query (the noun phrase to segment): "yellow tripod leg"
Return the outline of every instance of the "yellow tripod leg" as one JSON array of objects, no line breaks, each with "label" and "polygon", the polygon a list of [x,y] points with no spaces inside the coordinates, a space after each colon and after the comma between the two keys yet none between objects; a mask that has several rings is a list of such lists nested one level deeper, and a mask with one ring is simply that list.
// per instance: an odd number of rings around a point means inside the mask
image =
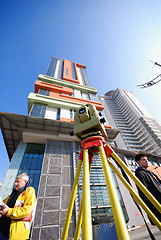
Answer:
[{"label": "yellow tripod leg", "polygon": [[141,206],[146,212],[155,224],[159,229],[161,232],[161,224],[160,222],[155,216],[149,209],[146,205],[136,193],[130,185],[124,178],[114,165],[113,165],[109,159],[107,159],[110,167],[111,167],[111,168],[119,178],[122,182],[132,195],[135,199]]},{"label": "yellow tripod leg", "polygon": [[83,211],[82,228],[82,240],[92,240],[92,230],[91,215],[91,211],[90,194],[89,176],[89,167],[88,150],[86,149],[84,150],[83,151],[83,196],[82,194],[83,200],[82,199],[83,205]]},{"label": "yellow tripod leg", "polygon": [[82,218],[82,201],[81,199],[81,204],[80,205],[78,217],[75,231],[74,240],[79,240],[80,230],[81,230]]},{"label": "yellow tripod leg", "polygon": [[[82,200],[81,198],[81,202],[79,211],[77,223],[75,231],[74,240],[79,240],[80,230],[81,230],[82,218]],[[89,163],[89,173],[90,175],[91,167],[92,163]]]},{"label": "yellow tripod leg", "polygon": [[122,211],[118,197],[116,191],[114,184],[112,180],[112,175],[111,177],[110,169],[107,162],[106,157],[103,146],[99,146],[99,150],[101,158],[103,168],[106,182],[107,187],[109,195],[111,205],[115,223],[116,227],[117,235],[119,240],[130,240],[126,225]]},{"label": "yellow tripod leg", "polygon": [[75,177],[73,185],[70,199],[68,208],[65,221],[62,234],[61,240],[66,240],[67,236],[70,223],[70,221],[72,213],[75,197],[78,183],[81,169],[82,164],[82,160],[80,160],[79,159],[78,164]]}]

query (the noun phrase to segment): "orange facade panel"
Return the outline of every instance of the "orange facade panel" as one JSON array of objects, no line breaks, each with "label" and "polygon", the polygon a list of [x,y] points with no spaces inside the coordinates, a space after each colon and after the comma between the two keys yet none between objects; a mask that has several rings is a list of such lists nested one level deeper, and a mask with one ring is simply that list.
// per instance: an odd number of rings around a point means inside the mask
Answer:
[{"label": "orange facade panel", "polygon": [[74,123],[74,119],[62,118],[60,118],[60,121],[69,122],[70,122]]},{"label": "orange facade panel", "polygon": [[[69,81],[75,83],[79,84],[78,76],[76,72],[76,74],[77,79],[73,79],[72,76],[72,74],[71,61],[64,59],[64,63],[63,74],[63,80]],[[76,71],[76,67],[75,70]]]},{"label": "orange facade panel", "polygon": [[75,63],[77,67],[81,67],[86,68],[86,66],[78,63]]},{"label": "orange facade panel", "polygon": [[62,93],[70,95],[74,94],[73,93],[73,89],[57,85],[52,84],[45,82],[41,82],[43,81],[36,80],[35,85],[35,93],[38,93],[39,89],[44,89],[52,91],[50,92]]},{"label": "orange facade panel", "polygon": [[86,68],[86,66],[81,64],[75,63],[74,64],[76,74],[76,78],[79,79],[78,76],[77,68],[75,67],[81,67]]},{"label": "orange facade panel", "polygon": [[57,93],[55,93],[51,92],[50,96],[56,98],[69,101],[80,103],[84,104],[88,104],[89,103],[93,105],[99,110],[103,110],[104,108],[103,104],[101,103],[88,100],[77,98],[70,96],[64,95]]},{"label": "orange facade panel", "polygon": [[[60,118],[60,121],[70,122],[74,123],[74,119],[62,118]],[[104,127],[107,128],[113,129],[114,128],[110,125],[104,124]]]}]

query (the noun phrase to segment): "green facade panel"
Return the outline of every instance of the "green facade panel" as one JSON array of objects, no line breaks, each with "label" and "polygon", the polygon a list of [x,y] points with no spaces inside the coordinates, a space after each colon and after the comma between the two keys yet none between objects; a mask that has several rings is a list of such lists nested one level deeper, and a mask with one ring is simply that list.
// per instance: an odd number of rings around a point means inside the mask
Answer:
[{"label": "green facade panel", "polygon": [[30,93],[28,97],[28,113],[29,113],[33,104],[36,103],[42,104],[52,108],[64,108],[71,109],[75,110],[82,106],[86,105],[81,103],[69,101],[68,100],[64,100],[47,96],[35,93]]},{"label": "green facade panel", "polygon": [[74,83],[66,81],[67,80],[55,79],[55,78],[44,75],[42,75],[40,74],[38,78],[38,80],[45,82],[51,83],[54,84],[61,86],[69,87],[70,88],[79,90],[85,93],[97,94],[97,90],[94,88],[89,87]]}]

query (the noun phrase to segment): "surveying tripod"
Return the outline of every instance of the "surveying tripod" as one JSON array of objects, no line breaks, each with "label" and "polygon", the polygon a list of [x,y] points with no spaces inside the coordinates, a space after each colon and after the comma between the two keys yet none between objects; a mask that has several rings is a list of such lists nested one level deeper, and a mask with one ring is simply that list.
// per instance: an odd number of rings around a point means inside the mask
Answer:
[{"label": "surveying tripod", "polygon": [[112,178],[109,165],[111,168],[118,177],[136,200],[146,212],[151,219],[160,230],[161,232],[161,223],[149,209],[135,192],[130,185],[121,174],[113,164],[108,158],[111,157],[117,162],[132,179],[153,204],[159,212],[161,212],[161,208],[158,202],[144,186],[134,175],[112,149],[111,147],[106,144],[104,138],[101,136],[95,136],[86,139],[81,142],[81,146],[83,150],[80,152],[78,164],[74,181],[70,199],[65,221],[63,230],[61,240],[66,240],[67,236],[75,198],[78,183],[81,169],[83,161],[83,191],[82,198],[80,206],[78,218],[75,231],[74,240],[78,240],[80,235],[81,225],[82,223],[82,240],[92,240],[92,228],[90,196],[90,190],[89,177],[93,158],[93,154],[98,153],[100,154],[103,169],[112,209],[118,240],[130,240],[129,236],[124,218],[118,197],[115,188]]}]

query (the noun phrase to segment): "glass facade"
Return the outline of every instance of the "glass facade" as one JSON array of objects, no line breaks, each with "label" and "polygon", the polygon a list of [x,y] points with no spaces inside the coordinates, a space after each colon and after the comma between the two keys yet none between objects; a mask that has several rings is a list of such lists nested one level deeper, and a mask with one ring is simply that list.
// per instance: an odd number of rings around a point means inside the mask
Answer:
[{"label": "glass facade", "polygon": [[56,65],[58,60],[56,58],[52,58],[47,71],[46,74],[48,76],[54,77]]},{"label": "glass facade", "polygon": [[72,76],[73,77],[71,78],[76,80],[76,76],[75,67],[73,63],[71,63]]},{"label": "glass facade", "polygon": [[92,101],[99,102],[99,100],[96,94],[93,94],[89,93],[90,99]]},{"label": "glass facade", "polygon": [[31,116],[44,118],[46,110],[46,107],[48,106],[36,103],[34,104],[33,105],[29,115]]},{"label": "glass facade", "polygon": [[[47,76],[56,77],[58,79],[63,79],[63,61],[59,59],[52,57],[54,58],[52,58],[47,71],[46,74]],[[74,63],[71,63],[72,79],[76,79],[75,80],[77,79],[76,76],[75,68]],[[55,72],[57,64],[59,64],[58,71],[56,74],[58,76],[55,76]],[[66,70],[66,74],[68,75],[68,67]]]},{"label": "glass facade", "polygon": [[86,85],[93,88],[93,85],[88,75],[86,68],[84,68],[82,67],[81,69],[83,76],[85,80]]},{"label": "glass facade", "polygon": [[18,173],[18,175],[25,172],[26,173],[29,175],[29,185],[35,188],[36,195],[38,190],[39,181],[41,170],[44,154],[45,145],[43,144],[36,144],[28,143],[22,160]]},{"label": "glass facade", "polygon": [[[100,156],[99,154],[95,154],[94,156],[93,154],[93,159],[91,171],[90,176],[90,185],[91,203],[92,217],[103,218],[109,218],[113,216],[112,212],[111,205],[108,193],[105,179],[101,161]],[[113,172],[111,169],[111,172],[113,180],[122,209],[126,220],[127,220],[127,216],[121,195]],[[83,188],[83,172],[81,169],[81,175],[80,173],[78,192],[79,190],[79,201],[81,201],[82,194]],[[81,149],[80,143],[76,143],[76,161],[78,164],[79,157],[79,153]]]},{"label": "glass facade", "polygon": [[39,89],[39,93],[38,91],[39,94],[49,96],[50,92],[50,90],[43,89]]}]

